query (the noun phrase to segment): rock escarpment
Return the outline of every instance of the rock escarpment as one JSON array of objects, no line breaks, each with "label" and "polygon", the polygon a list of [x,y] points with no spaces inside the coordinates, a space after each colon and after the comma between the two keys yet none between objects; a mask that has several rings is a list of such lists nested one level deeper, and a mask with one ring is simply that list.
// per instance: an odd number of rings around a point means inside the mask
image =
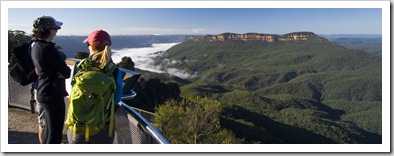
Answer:
[{"label": "rock escarpment", "polygon": [[311,40],[321,42],[329,42],[328,40],[322,37],[320,37],[312,32],[292,32],[294,33],[290,33],[283,35],[267,34],[249,33],[243,34],[229,33],[225,33],[217,35],[196,36],[190,37],[189,36],[189,40],[194,41],[232,41],[230,40],[237,41],[247,41],[254,40],[268,42],[292,41],[302,41]]}]

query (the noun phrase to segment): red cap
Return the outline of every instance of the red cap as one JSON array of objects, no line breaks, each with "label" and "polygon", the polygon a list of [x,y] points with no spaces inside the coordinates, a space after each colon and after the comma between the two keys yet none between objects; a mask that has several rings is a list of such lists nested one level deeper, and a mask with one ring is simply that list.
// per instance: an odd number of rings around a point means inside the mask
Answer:
[{"label": "red cap", "polygon": [[104,45],[104,42],[107,41],[109,42],[109,45],[111,45],[111,40],[110,36],[106,31],[100,30],[95,30],[97,31],[93,31],[83,42],[84,43],[88,42],[89,44],[94,45]]}]

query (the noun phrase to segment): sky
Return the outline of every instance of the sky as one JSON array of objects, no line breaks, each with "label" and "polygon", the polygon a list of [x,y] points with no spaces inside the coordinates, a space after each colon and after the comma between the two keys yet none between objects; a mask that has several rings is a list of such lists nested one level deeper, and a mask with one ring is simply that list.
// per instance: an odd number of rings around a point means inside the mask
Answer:
[{"label": "sky", "polygon": [[318,34],[382,34],[382,8],[265,8],[264,5],[258,7],[248,8],[231,8],[232,6],[225,8],[187,8],[191,5],[186,5],[185,8],[76,8],[8,8],[8,29],[17,30],[22,30],[31,34],[32,26],[32,22],[37,18],[43,15],[52,16],[57,20],[63,22],[62,29],[58,31],[58,35],[87,35],[92,31],[96,29],[102,29],[107,31],[112,35],[138,35],[155,34],[159,35],[178,34],[196,34],[200,35],[213,34],[218,34],[226,32],[239,33],[250,33],[283,34],[302,31],[309,31]]}]

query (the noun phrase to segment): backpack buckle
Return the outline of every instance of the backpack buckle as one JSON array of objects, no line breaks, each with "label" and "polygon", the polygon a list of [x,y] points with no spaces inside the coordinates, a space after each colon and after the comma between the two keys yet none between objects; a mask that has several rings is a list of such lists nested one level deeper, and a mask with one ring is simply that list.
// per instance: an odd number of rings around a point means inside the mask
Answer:
[{"label": "backpack buckle", "polygon": [[90,96],[89,94],[89,99],[96,99],[100,96],[92,94]]}]

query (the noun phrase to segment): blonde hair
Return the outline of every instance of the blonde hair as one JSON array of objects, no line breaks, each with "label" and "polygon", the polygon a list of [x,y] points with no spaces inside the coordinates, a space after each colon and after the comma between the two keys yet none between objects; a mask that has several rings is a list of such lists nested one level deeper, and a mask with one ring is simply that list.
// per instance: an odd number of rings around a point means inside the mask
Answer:
[{"label": "blonde hair", "polygon": [[99,67],[103,69],[108,63],[112,62],[111,56],[112,54],[110,47],[110,43],[109,41],[105,41],[104,43],[103,41],[104,46],[96,45],[89,45],[93,47],[92,52],[93,52],[92,56],[92,59],[93,65]]}]

